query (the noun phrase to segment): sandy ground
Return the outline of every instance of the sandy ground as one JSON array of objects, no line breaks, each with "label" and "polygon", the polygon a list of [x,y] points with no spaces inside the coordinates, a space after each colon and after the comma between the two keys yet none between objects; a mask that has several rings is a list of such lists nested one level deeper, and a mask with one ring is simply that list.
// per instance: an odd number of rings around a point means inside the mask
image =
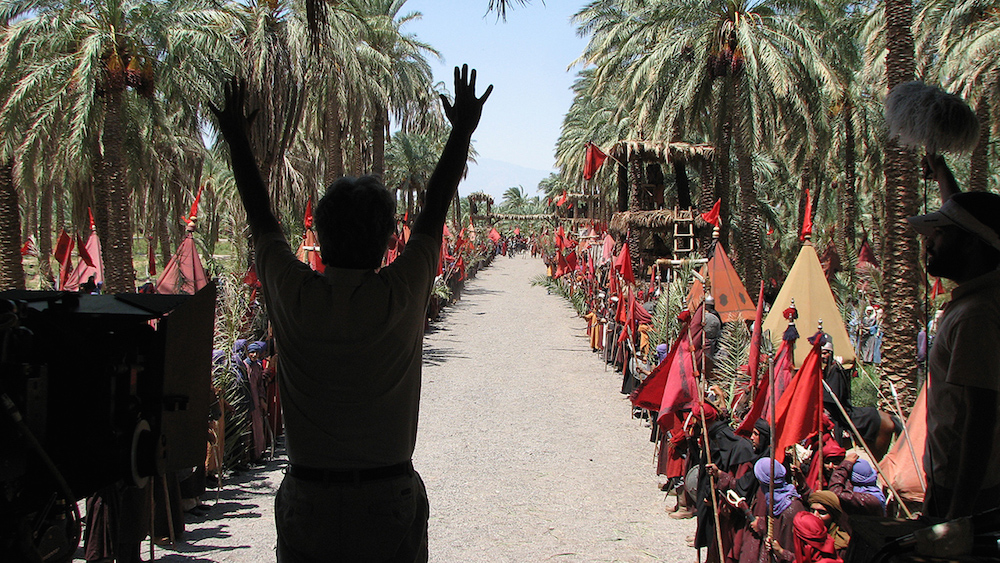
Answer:
[{"label": "sandy ground", "polygon": [[[429,529],[431,562],[525,562],[534,561],[601,562],[694,561],[695,553],[683,539],[693,533],[694,521],[669,519],[664,507],[673,503],[660,492],[649,428],[632,417],[629,403],[619,392],[622,376],[607,369],[589,349],[584,323],[564,300],[529,282],[545,272],[540,260],[501,257],[467,284],[462,300],[448,309],[425,336],[424,377],[419,432],[414,464],[426,482],[431,506]],[[158,562],[197,561],[240,562],[274,561],[273,500],[286,460],[280,455],[264,467],[228,478],[216,502],[214,490],[203,499],[213,507],[203,516],[188,515],[184,539],[173,547],[155,548]]]}]

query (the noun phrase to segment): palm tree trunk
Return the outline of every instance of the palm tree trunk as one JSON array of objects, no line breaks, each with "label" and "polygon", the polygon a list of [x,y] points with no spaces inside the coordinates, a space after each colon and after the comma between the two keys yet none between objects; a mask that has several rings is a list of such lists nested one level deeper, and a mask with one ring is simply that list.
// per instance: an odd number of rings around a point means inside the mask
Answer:
[{"label": "palm tree trunk", "polygon": [[375,109],[370,125],[372,140],[372,165],[370,173],[380,178],[384,178],[385,163],[386,126],[388,122],[388,112],[385,107],[379,106]]},{"label": "palm tree trunk", "polygon": [[989,160],[988,156],[989,148],[991,123],[990,118],[991,108],[986,94],[980,96],[976,109],[977,117],[980,123],[980,135],[979,140],[971,155],[970,161],[969,191],[987,191],[989,172]]},{"label": "palm tree trunk", "polygon": [[853,104],[848,100],[843,109],[844,129],[844,161],[845,171],[844,182],[837,184],[839,211],[841,227],[838,232],[838,251],[847,272],[853,275],[853,267],[856,244],[856,160],[855,135],[853,119]]},{"label": "palm tree trunk", "polygon": [[130,197],[126,178],[123,145],[124,140],[121,121],[122,91],[110,88],[105,94],[105,116],[103,134],[104,151],[98,169],[98,184],[104,192],[107,207],[105,231],[109,236],[101,239],[104,258],[104,293],[122,293],[135,291],[135,274],[132,262],[132,233],[129,203]]},{"label": "palm tree trunk", "polygon": [[[627,163],[628,167],[629,193],[630,191],[629,206],[629,211],[637,211],[641,208],[640,203],[639,192],[642,182],[642,159],[643,155],[640,150],[635,153],[631,154]],[[638,236],[635,230],[628,229],[626,237],[629,246],[630,256],[632,263],[633,271],[638,271],[639,245]]]},{"label": "palm tree trunk", "polygon": [[55,288],[50,258],[52,253],[52,237],[54,231],[52,227],[52,210],[54,186],[52,182],[46,181],[43,187],[39,206],[38,235],[38,272],[42,282],[42,289]]},{"label": "palm tree trunk", "polygon": [[[743,272],[743,278],[747,287],[755,288],[759,286],[762,274],[762,266],[765,261],[761,238],[760,217],[757,201],[749,143],[752,138],[751,128],[741,106],[737,105],[734,118],[738,125],[733,130],[733,143],[737,158],[739,179],[741,240],[740,249],[736,257],[738,270]],[[736,103],[740,104],[739,97]]]},{"label": "palm tree trunk", "polygon": [[[899,389],[904,408],[908,410],[915,401],[918,390],[915,337],[920,328],[919,317],[920,305],[918,289],[922,284],[918,274],[919,246],[915,233],[906,222],[905,218],[916,213],[918,177],[916,159],[912,154],[900,147],[894,139],[886,143],[885,168],[886,187],[885,250],[886,258],[884,266],[887,319],[885,324],[886,334],[883,351],[883,368],[887,374],[887,383],[895,384]],[[888,88],[913,79],[915,67],[912,31],[912,0],[887,0],[885,9],[887,46],[886,67]]]},{"label": "palm tree trunk", "polygon": [[13,177],[13,162],[8,160],[0,165],[0,290],[25,289],[25,278],[20,249],[21,245],[20,238],[21,233],[20,214],[17,189]]},{"label": "palm tree trunk", "polygon": [[326,109],[324,123],[324,132],[325,184],[328,186],[345,174],[343,150],[344,129],[341,123],[341,109],[338,88],[339,77],[332,71],[326,102]]},{"label": "palm tree trunk", "polygon": [[731,248],[729,243],[730,197],[731,190],[730,177],[730,154],[732,142],[732,131],[731,114],[727,98],[730,93],[728,88],[724,86],[721,90],[717,110],[716,146],[714,159],[715,169],[714,197],[708,207],[702,211],[708,212],[715,200],[721,200],[719,217],[720,225],[720,240]]}]

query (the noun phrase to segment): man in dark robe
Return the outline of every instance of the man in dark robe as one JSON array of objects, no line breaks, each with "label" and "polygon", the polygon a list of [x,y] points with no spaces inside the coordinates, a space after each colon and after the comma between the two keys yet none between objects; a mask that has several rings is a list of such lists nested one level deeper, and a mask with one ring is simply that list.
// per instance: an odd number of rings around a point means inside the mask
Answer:
[{"label": "man in dark robe", "polygon": [[[690,434],[703,439],[699,451],[700,467],[696,500],[697,524],[695,548],[708,547],[707,562],[729,560],[734,554],[733,538],[735,530],[744,526],[742,514],[728,506],[717,493],[717,507],[713,506],[712,489],[714,478],[711,474],[721,471],[733,474],[738,478],[748,471],[756,457],[751,442],[745,438],[736,435],[727,420],[721,419],[717,410],[709,403],[695,405],[691,412]],[[722,552],[720,555],[715,523],[715,513],[718,509],[719,527],[722,539]],[[703,421],[707,430],[708,450],[711,460],[705,455],[704,436],[701,425]]]},{"label": "man in dark robe", "polygon": [[824,406],[835,426],[834,435],[840,446],[847,448],[853,447],[850,426],[830,392],[832,391],[860,433],[862,438],[871,449],[875,447],[881,423],[881,417],[878,410],[873,407],[854,407],[851,398],[851,375],[834,356],[834,349],[832,341],[828,336],[821,350],[821,359],[824,371],[824,381],[831,391],[824,390]]}]

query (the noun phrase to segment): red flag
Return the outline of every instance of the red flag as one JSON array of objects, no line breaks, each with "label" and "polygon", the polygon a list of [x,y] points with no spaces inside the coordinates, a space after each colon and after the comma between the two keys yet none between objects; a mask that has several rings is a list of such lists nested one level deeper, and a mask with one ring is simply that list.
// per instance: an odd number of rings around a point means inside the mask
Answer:
[{"label": "red flag", "polygon": [[629,249],[628,242],[626,241],[620,253],[616,258],[614,264],[615,269],[619,271],[623,277],[626,283],[634,284],[635,281]]},{"label": "red flag", "polygon": [[556,254],[557,258],[557,266],[556,270],[553,275],[553,279],[558,279],[568,271],[568,265],[564,256],[561,251],[557,250]]},{"label": "red flag", "polygon": [[447,226],[447,224],[446,223],[443,227],[443,238],[450,238],[451,236],[450,231]]},{"label": "red flag", "polygon": [[520,234],[520,230],[519,227],[515,227],[514,231],[514,235],[516,236]]},{"label": "red flag", "polygon": [[74,245],[74,241],[63,228],[60,233],[55,250],[54,256],[60,265],[59,282],[59,289],[63,288],[71,273],[70,262],[71,253]]},{"label": "red flag", "polygon": [[811,237],[812,231],[812,203],[810,197],[808,187],[805,190],[805,207],[803,223],[800,235],[800,241],[804,241],[807,237]]},{"label": "red flag", "polygon": [[[769,379],[765,377],[760,379],[757,385],[753,403],[750,410],[736,431],[737,434],[749,437],[757,420],[763,418],[770,421],[770,404]],[[793,374],[792,362],[794,341],[783,340],[774,358],[775,398],[780,400]]]},{"label": "red flag", "polygon": [[672,413],[689,407],[696,402],[698,397],[697,384],[697,366],[700,359],[700,346],[702,325],[703,306],[699,308],[691,318],[686,331],[680,341],[680,347],[670,367],[664,387],[664,391],[661,401],[658,422],[663,429],[673,424],[670,416],[666,416]]},{"label": "red flag", "polygon": [[701,216],[704,221],[716,227],[720,226],[720,217],[721,197],[715,203],[710,211],[706,213],[702,213]]},{"label": "red flag", "polygon": [[153,243],[153,238],[149,237],[147,240],[148,256],[148,275],[151,277],[157,275],[156,263],[155,246]]},{"label": "red flag", "polygon": [[36,255],[37,252],[34,246],[32,238],[29,237],[24,243],[21,248],[20,251],[21,256],[29,255]]},{"label": "red flag", "polygon": [[563,191],[561,197],[557,200],[556,205],[560,207],[567,202],[567,195],[565,191]]},{"label": "red flag", "polygon": [[89,223],[90,228],[91,232],[96,230],[96,226],[91,208],[88,207]]},{"label": "red flag", "polygon": [[591,180],[593,177],[607,158],[607,154],[603,152],[595,145],[588,142],[586,145],[585,161],[583,175],[585,180]]},{"label": "red flag", "polygon": [[196,222],[197,218],[198,210],[198,205],[205,185],[201,185],[195,198],[190,208],[188,216],[186,222],[188,225],[192,225]]},{"label": "red flag", "polygon": [[679,336],[662,362],[654,368],[651,372],[630,395],[630,399],[633,405],[652,411],[660,411],[663,393],[670,369],[674,361],[681,344],[686,335],[687,325],[685,324],[682,328]]},{"label": "red flag", "polygon": [[930,299],[936,299],[940,295],[944,294],[945,290],[941,282],[940,278],[935,278],[935,281],[931,289],[930,295]]},{"label": "red flag", "polygon": [[85,262],[87,266],[91,267],[95,267],[95,263],[88,250],[84,241],[78,235],[77,240],[77,247],[78,253],[81,259]]},{"label": "red flag", "polygon": [[576,270],[578,262],[576,253],[575,251],[571,251],[566,253],[565,259],[567,267],[567,273],[571,272]]},{"label": "red flag", "polygon": [[858,252],[858,261],[859,267],[862,263],[866,263],[877,268],[878,266],[878,261],[868,241],[866,232],[863,236],[863,241]]},{"label": "red flag", "polygon": [[499,241],[502,238],[500,234],[495,228],[491,228],[490,232],[488,234],[488,238],[494,242],[495,243]]},{"label": "red flag", "polygon": [[313,224],[313,204],[311,196],[307,203],[304,218],[304,228],[308,229],[312,228]]},{"label": "red flag", "polygon": [[54,253],[55,260],[61,264],[67,261],[69,258],[74,245],[73,239],[68,235],[64,229],[60,233]]},{"label": "red flag", "polygon": [[775,426],[777,434],[775,441],[775,457],[780,463],[784,458],[784,452],[787,447],[818,434],[823,410],[822,397],[823,372],[820,357],[821,338],[814,338],[814,343],[802,366],[778,401],[775,412]]},{"label": "red flag", "polygon": [[256,271],[255,264],[251,263],[241,282],[252,287],[259,287],[260,283]]}]

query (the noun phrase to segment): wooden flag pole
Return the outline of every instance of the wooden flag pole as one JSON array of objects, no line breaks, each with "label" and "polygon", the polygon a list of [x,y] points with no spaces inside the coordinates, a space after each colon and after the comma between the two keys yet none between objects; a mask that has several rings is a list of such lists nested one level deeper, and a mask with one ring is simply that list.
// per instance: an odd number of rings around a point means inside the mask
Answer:
[{"label": "wooden flag pole", "polygon": [[767,509],[767,533],[766,550],[762,550],[762,553],[769,555],[772,548],[774,528],[774,521],[773,512],[775,489],[774,481],[775,463],[775,446],[776,438],[775,387],[774,358],[769,358],[768,371],[769,385],[770,407],[769,425],[771,434],[769,443],[770,455],[769,502]]},{"label": "wooden flag pole", "polygon": [[[706,357],[705,346],[706,342],[705,327],[705,317],[706,311],[703,297],[702,308],[701,345],[702,353],[701,364],[698,375],[699,383],[698,387],[699,403],[701,407],[701,422],[704,445],[705,458],[708,465],[712,465],[711,453],[705,414],[705,397],[706,375],[705,371],[706,363]],[[709,479],[714,521],[720,560],[724,559],[725,555],[720,524],[718,499],[716,493],[716,484],[715,477],[710,474]],[[710,287],[708,279],[704,283],[705,291],[704,295],[709,295]],[[704,466],[700,470],[705,471]],[[691,353],[695,353],[692,348]]]},{"label": "wooden flag pole", "polygon": [[858,442],[866,453],[871,458],[871,462],[878,474],[885,482],[887,487],[899,502],[899,504],[908,519],[912,519],[912,514],[905,505],[902,498],[882,471],[880,465],[866,443],[855,425],[849,416],[838,397],[832,392],[824,380],[823,387],[829,392],[841,413],[847,421]]}]

